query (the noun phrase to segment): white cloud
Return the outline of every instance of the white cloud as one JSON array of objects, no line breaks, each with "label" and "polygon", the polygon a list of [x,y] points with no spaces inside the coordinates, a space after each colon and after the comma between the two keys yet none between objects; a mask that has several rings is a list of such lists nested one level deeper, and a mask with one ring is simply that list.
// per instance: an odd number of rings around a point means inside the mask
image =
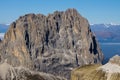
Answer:
[{"label": "white cloud", "polygon": [[8,24],[4,24],[8,26],[11,24],[9,23]]},{"label": "white cloud", "polygon": [[120,25],[120,24],[117,24],[112,22],[109,24],[114,25]]},{"label": "white cloud", "polygon": [[4,35],[4,33],[0,33],[0,38],[3,39]]}]

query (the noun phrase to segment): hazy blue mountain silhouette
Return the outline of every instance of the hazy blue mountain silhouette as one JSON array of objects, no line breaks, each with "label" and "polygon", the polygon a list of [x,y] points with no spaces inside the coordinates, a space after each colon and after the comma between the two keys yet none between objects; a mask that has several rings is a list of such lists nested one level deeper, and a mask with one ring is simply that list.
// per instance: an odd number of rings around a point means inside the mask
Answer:
[{"label": "hazy blue mountain silhouette", "polygon": [[96,34],[96,38],[97,36],[98,40],[102,41],[100,40],[104,41],[107,40],[116,41],[120,41],[120,33],[119,35],[120,31],[120,25],[110,24],[93,24],[95,25],[91,25],[91,26],[92,31]]},{"label": "hazy blue mountain silhouette", "polygon": [[4,24],[0,24],[0,33],[4,33],[8,30],[9,26],[9,25]]},{"label": "hazy blue mountain silhouette", "polygon": [[9,27],[9,25],[4,24],[0,24],[0,39],[3,39],[5,31],[6,33]]}]

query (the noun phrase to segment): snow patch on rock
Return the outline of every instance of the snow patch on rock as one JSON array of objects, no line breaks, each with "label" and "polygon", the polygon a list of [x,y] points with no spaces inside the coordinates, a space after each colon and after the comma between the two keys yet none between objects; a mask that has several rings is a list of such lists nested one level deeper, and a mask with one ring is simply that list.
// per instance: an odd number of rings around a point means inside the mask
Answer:
[{"label": "snow patch on rock", "polygon": [[108,63],[98,68],[99,69],[101,69],[107,73],[120,73],[120,66],[116,64]]}]

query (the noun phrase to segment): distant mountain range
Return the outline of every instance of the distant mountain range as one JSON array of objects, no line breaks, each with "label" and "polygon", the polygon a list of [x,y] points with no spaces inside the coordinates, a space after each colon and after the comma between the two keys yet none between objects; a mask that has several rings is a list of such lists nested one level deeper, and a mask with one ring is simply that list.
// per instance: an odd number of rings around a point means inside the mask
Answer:
[{"label": "distant mountain range", "polygon": [[0,39],[4,37],[4,33],[8,30],[9,26],[9,24],[0,24]]},{"label": "distant mountain range", "polygon": [[[96,36],[99,41],[109,41],[107,40],[112,41],[120,41],[120,33],[119,35],[120,31],[120,24],[91,24],[90,27],[91,25],[91,29],[95,34]],[[4,34],[8,29],[9,28],[9,24],[0,24],[0,38],[3,38]]]},{"label": "distant mountain range", "polygon": [[120,41],[120,33],[119,35],[120,31],[120,25],[116,24],[92,24],[91,27],[91,29],[95,34],[99,41],[109,41],[107,40],[112,41]]},{"label": "distant mountain range", "polygon": [[9,24],[0,24],[0,33],[2,33],[6,32],[9,27]]}]

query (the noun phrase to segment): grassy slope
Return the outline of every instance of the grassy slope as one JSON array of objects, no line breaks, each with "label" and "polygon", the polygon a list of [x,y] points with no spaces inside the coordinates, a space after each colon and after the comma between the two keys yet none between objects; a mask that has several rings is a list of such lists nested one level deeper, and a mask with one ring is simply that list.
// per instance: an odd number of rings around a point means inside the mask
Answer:
[{"label": "grassy slope", "polygon": [[120,73],[114,73],[110,74],[109,72],[109,74],[105,72],[104,72],[101,70],[95,70],[102,65],[98,64],[94,64],[96,65],[89,65],[74,69],[71,73],[71,80],[120,80]]},{"label": "grassy slope", "polygon": [[102,65],[99,64],[95,64],[97,65],[89,65],[78,68],[73,70],[75,71],[72,71],[71,76],[71,80],[107,80],[107,78],[105,72],[104,72],[101,70],[95,70],[100,66]]}]

